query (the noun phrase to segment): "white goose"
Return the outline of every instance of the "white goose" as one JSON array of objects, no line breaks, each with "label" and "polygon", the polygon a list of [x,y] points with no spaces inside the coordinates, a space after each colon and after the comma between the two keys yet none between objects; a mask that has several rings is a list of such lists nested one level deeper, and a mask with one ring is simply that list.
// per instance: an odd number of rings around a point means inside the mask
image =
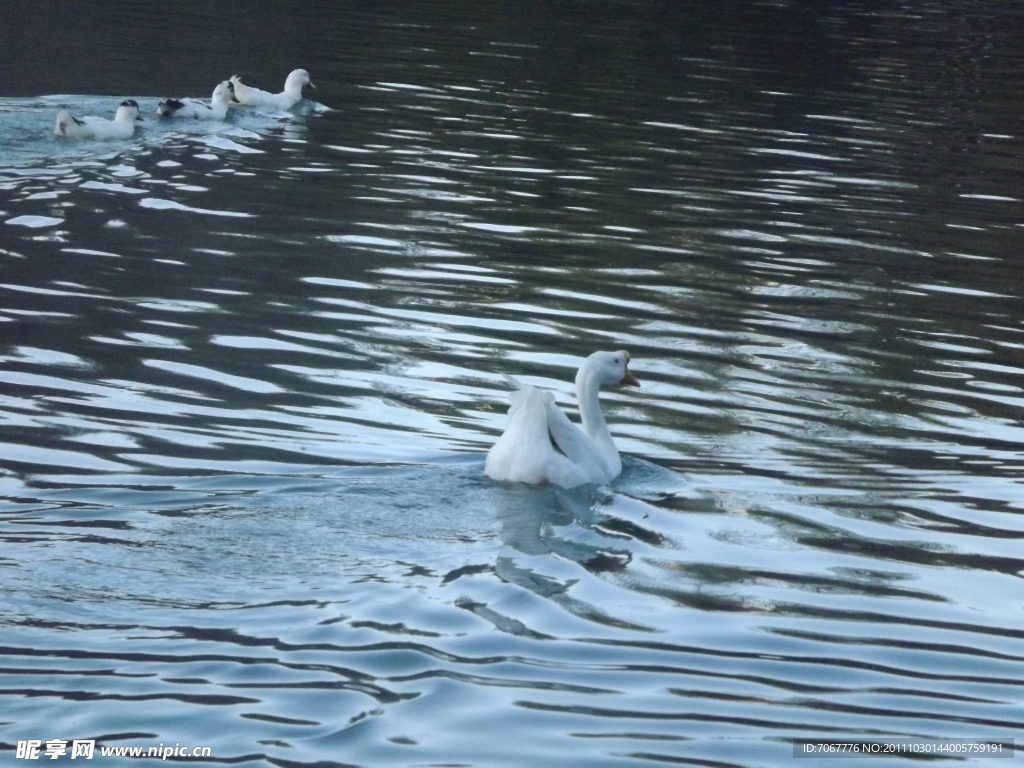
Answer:
[{"label": "white goose", "polygon": [[607,484],[621,473],[622,463],[600,407],[599,387],[606,384],[640,385],[628,368],[629,354],[624,351],[613,352],[595,352],[586,359],[577,372],[575,382],[583,429],[573,424],[555,403],[553,393],[508,378],[519,388],[509,396],[512,403],[507,428],[488,453],[484,473],[493,480],[545,484],[549,483],[569,488],[586,483]]},{"label": "white goose", "polygon": [[252,106],[262,106],[288,110],[302,99],[302,88],[306,85],[315,88],[306,69],[296,69],[289,74],[285,81],[284,90],[280,93],[274,94],[243,84],[239,76],[234,74],[230,79],[235,91],[235,98],[240,104]]},{"label": "white goose", "polygon": [[57,114],[54,132],[57,136],[76,139],[92,139],[99,140],[124,139],[132,137],[134,133],[136,120],[143,120],[136,100],[129,99],[121,102],[112,121],[94,116],[86,116],[76,119],[67,109],[60,109]]},{"label": "white goose", "polygon": [[223,81],[216,86],[209,104],[199,100],[189,99],[166,99],[158,104],[157,115],[175,118],[189,118],[203,120],[224,120],[233,95],[233,85],[228,81]]}]

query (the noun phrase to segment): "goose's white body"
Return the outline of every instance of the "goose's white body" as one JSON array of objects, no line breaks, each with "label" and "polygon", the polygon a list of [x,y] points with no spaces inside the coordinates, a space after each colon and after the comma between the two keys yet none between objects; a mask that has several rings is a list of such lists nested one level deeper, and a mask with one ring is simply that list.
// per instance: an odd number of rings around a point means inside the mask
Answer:
[{"label": "goose's white body", "polygon": [[54,133],[58,136],[67,138],[80,139],[106,140],[131,138],[134,133],[136,120],[142,120],[138,105],[134,100],[129,99],[120,104],[112,121],[96,116],[73,117],[67,109],[60,109],[57,114]]},{"label": "goose's white body", "polygon": [[587,483],[601,484],[610,482],[621,473],[621,460],[600,408],[598,392],[601,385],[617,383],[638,386],[638,382],[628,369],[629,355],[625,351],[613,352],[594,352],[581,366],[576,377],[576,388],[583,428],[574,425],[555,403],[553,393],[509,379],[519,388],[510,395],[512,405],[506,430],[487,454],[484,473],[493,480],[543,484],[553,484],[568,488]]},{"label": "goose's white body", "polygon": [[233,93],[233,87],[229,81],[225,81],[218,84],[214,90],[209,104],[203,101],[185,98],[181,99],[167,99],[159,103],[156,113],[162,116],[174,118],[206,120],[225,120]]},{"label": "goose's white body", "polygon": [[231,77],[229,81],[233,84],[235,99],[242,105],[269,107],[284,110],[288,110],[302,99],[302,90],[305,85],[315,88],[306,70],[298,69],[291,72],[286,79],[284,89],[281,93],[274,94],[245,85],[237,75]]}]

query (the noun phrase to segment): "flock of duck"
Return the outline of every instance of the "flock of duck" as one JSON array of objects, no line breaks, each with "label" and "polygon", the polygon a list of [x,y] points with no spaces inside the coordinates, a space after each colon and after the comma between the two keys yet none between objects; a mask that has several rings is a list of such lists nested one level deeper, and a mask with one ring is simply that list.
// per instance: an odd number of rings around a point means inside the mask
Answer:
[{"label": "flock of duck", "polygon": [[[288,110],[302,99],[304,86],[315,87],[305,69],[296,69],[289,74],[280,93],[270,93],[244,84],[237,75],[217,84],[209,102],[187,98],[162,100],[157,106],[156,113],[159,117],[202,120],[224,120],[232,104]],[[138,103],[133,99],[127,99],[120,104],[112,120],[94,116],[74,117],[67,109],[60,109],[57,114],[54,132],[58,137],[93,140],[126,139],[134,135],[135,123],[143,119]]]},{"label": "flock of duck", "polygon": [[[584,484],[608,484],[622,472],[622,462],[600,407],[599,388],[603,385],[640,385],[628,368],[629,356],[627,351],[601,352],[591,354],[579,368],[574,382],[583,427],[575,425],[555,403],[553,393],[505,376],[517,389],[510,394],[511,405],[507,428],[487,454],[484,471],[493,480],[543,485],[552,484],[568,488]],[[223,120],[232,104],[267,107],[286,110],[301,100],[303,86],[315,88],[306,70],[296,69],[287,76],[283,92],[274,94],[245,85],[237,75],[217,85],[209,102],[185,98],[161,100],[156,111],[159,116],[178,119]],[[60,137],[86,139],[124,139],[133,136],[136,121],[142,119],[138,103],[130,98],[121,103],[112,120],[91,116],[76,118],[65,109],[58,111],[55,132]]]}]

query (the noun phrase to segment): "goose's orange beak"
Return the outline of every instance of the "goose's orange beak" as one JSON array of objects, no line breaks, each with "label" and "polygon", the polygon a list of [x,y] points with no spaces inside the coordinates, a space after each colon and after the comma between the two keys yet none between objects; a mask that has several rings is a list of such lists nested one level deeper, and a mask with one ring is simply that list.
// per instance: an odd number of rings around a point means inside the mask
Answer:
[{"label": "goose's orange beak", "polygon": [[623,378],[619,381],[620,385],[640,387],[640,382],[632,373],[628,368],[628,364],[630,360],[629,354],[625,352],[625,372]]}]

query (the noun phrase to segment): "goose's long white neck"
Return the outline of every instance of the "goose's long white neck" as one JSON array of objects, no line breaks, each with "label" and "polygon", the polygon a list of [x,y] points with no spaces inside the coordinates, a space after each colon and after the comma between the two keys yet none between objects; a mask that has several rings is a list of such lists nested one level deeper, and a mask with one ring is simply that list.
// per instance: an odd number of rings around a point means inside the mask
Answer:
[{"label": "goose's long white neck", "polygon": [[595,373],[588,365],[584,364],[578,371],[575,382],[577,399],[584,431],[588,434],[599,448],[614,476],[618,475],[621,470],[621,461],[601,409],[599,398],[599,390],[600,384]]}]

